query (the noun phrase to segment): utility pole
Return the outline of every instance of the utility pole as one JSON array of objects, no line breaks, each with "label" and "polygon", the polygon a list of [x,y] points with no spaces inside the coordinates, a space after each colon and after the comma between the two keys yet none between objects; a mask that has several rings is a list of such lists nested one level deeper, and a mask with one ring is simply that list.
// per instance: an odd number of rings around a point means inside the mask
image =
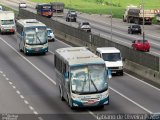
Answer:
[{"label": "utility pole", "polygon": [[112,22],[112,13],[113,15],[112,10],[112,0],[111,1],[111,6],[110,7],[111,11],[110,9],[111,14],[110,18],[111,16],[111,42],[112,40],[112,35],[113,37],[112,29],[112,25],[113,27]]},{"label": "utility pole", "polygon": [[143,14],[143,44],[144,42],[145,38],[144,25],[144,0],[142,0],[142,4]]}]

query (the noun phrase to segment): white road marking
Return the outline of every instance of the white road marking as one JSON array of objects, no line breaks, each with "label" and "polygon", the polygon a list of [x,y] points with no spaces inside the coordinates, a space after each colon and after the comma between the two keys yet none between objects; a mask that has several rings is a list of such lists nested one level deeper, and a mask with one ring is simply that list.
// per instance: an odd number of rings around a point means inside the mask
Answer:
[{"label": "white road marking", "polygon": [[118,94],[126,99],[131,102],[145,111],[151,114],[154,112],[152,112],[146,108],[142,106],[136,102],[132,100],[126,96],[114,89],[115,88],[109,87],[110,89]]},{"label": "white road marking", "polygon": [[[32,110],[35,115],[39,115],[38,114],[37,110],[36,112],[35,109],[31,106],[29,104],[30,103],[26,100],[24,100],[24,103],[27,105],[29,105],[29,106],[28,106],[30,110]],[[16,90],[16,93],[21,97],[19,98],[24,99],[24,98],[23,94],[22,96],[19,90]],[[16,89],[16,88],[13,84],[13,83],[9,81],[9,84],[14,88],[12,89]],[[6,80],[9,80],[9,78],[6,78]],[[3,74],[4,77],[7,75]],[[2,71],[1,72],[2,74]]]},{"label": "white road marking", "polygon": [[56,82],[42,71],[36,66],[25,57],[19,53],[16,49],[6,42],[4,39],[0,38],[1,40],[2,41],[7,45],[21,57],[34,67],[36,69],[49,80],[55,85],[56,85]]},{"label": "white road marking", "polygon": [[17,90],[16,93],[20,95],[21,94],[20,91]]},{"label": "white road marking", "polygon": [[[55,86],[56,84],[56,82],[48,76],[37,67],[26,58],[23,56],[14,48],[4,40],[1,38],[2,41],[6,44],[12,49],[25,60],[29,63],[40,72],[46,77],[49,79],[47,80],[50,80]],[[126,99],[131,102],[145,111],[149,113],[153,113],[151,111],[137,103],[129,98],[122,94],[116,90],[110,87],[111,91],[112,90]],[[89,113],[95,117],[96,116],[93,112],[89,111]],[[33,110],[35,109],[31,106],[28,107],[32,110]],[[24,102],[26,103],[25,100]]]},{"label": "white road marking", "polygon": [[93,117],[97,119],[97,117],[92,111],[88,111]]},{"label": "white road marking", "polygon": [[50,51],[49,52],[54,55],[54,52]]},{"label": "white road marking", "polygon": [[9,81],[9,78],[6,78],[7,81]]},{"label": "white road marking", "polygon": [[11,86],[15,89],[16,89],[16,86]]},{"label": "white road marking", "polygon": [[11,85],[14,83],[10,82],[8,83]]},{"label": "white road marking", "polygon": [[1,75],[3,72],[4,71],[0,71]]},{"label": "white road marking", "polygon": [[135,77],[125,72],[124,71],[125,74],[132,78],[145,84],[159,91],[160,91],[160,89],[146,82]]},{"label": "white road marking", "polygon": [[33,111],[34,114],[37,115],[38,115],[38,112],[37,111]]},{"label": "white road marking", "polygon": [[19,96],[21,97],[19,98],[24,99],[24,96],[22,95]]},{"label": "white road marking", "polygon": [[31,106],[29,106],[30,110],[34,111],[33,110],[35,109]]},{"label": "white road marking", "polygon": [[5,73],[4,75],[3,73],[3,77],[6,77]]},{"label": "white road marking", "polygon": [[27,105],[29,105],[29,102],[26,100],[24,100],[24,103]]}]

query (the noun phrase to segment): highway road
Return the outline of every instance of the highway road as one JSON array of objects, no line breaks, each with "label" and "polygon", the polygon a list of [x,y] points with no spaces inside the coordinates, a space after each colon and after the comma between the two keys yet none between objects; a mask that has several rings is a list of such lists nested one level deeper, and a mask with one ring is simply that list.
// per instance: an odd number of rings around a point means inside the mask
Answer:
[{"label": "highway road", "polygon": [[124,74],[124,76],[115,76],[109,81],[110,99],[110,105],[104,107],[104,109],[93,108],[79,109],[72,110],[67,106],[66,102],[62,102],[59,97],[59,91],[57,85],[57,80],[55,79],[54,60],[54,51],[59,48],[67,47],[71,46],[58,40],[49,43],[49,52],[45,55],[34,55],[26,56],[18,51],[16,40],[16,35],[0,35],[0,113],[8,113],[21,114],[35,115],[36,119],[43,120],[65,120],[63,119],[72,120],[85,120],[83,119],[91,120],[98,119],[101,115],[125,113],[135,114],[138,113],[146,114],[151,113],[160,112],[160,89],[153,86],[127,73]]},{"label": "highway road", "polygon": [[104,109],[89,108],[85,109],[80,109],[71,110],[66,103],[61,101],[59,97],[59,91],[56,83],[54,65],[54,52],[57,48],[66,47],[70,46],[58,40],[49,43],[49,48],[50,52],[45,55],[36,55],[26,56],[18,51],[16,40],[16,35],[0,35],[0,86],[1,84],[0,91],[1,100],[0,105],[0,113],[30,114],[34,114],[45,120],[50,120],[54,118],[57,120],[66,118],[72,120],[79,120],[86,119],[91,120],[97,119],[97,116],[100,115],[124,113],[151,113],[160,112],[160,103],[159,105],[160,97],[160,89],[159,89],[132,76],[126,73],[122,76],[115,76],[109,81],[110,91],[110,105],[105,107]]}]

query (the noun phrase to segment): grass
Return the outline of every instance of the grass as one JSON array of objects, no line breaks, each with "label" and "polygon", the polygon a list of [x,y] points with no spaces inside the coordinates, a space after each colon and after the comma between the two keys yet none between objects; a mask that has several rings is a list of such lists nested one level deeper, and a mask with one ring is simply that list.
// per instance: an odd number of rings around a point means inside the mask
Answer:
[{"label": "grass", "polygon": [[[138,5],[138,6],[142,4],[142,0],[112,0],[112,6],[111,4],[111,0],[30,0],[30,1],[38,3],[43,3],[56,2],[56,1],[60,2],[64,2],[65,4],[65,8],[71,8],[76,10],[79,11],[91,14],[111,14],[111,6],[112,8],[113,17],[118,18],[122,18],[123,13],[126,6],[131,4],[134,5]],[[160,0],[143,0],[144,2],[144,8],[147,9],[159,9],[160,7]]]}]

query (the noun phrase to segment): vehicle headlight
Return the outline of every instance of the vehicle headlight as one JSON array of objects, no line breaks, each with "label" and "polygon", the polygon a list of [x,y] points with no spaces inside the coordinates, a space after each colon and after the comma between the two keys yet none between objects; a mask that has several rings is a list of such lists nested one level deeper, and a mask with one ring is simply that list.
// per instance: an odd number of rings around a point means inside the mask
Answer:
[{"label": "vehicle headlight", "polygon": [[109,93],[108,91],[105,92],[101,94],[101,99],[104,99],[108,97]]},{"label": "vehicle headlight", "polygon": [[80,97],[79,96],[72,93],[71,96],[72,99],[75,100],[80,101]]},{"label": "vehicle headlight", "polygon": [[29,45],[25,45],[27,49],[31,49],[32,47]]},{"label": "vehicle headlight", "polygon": [[46,44],[45,45],[44,43],[43,48],[47,48],[48,47],[48,43]]}]

